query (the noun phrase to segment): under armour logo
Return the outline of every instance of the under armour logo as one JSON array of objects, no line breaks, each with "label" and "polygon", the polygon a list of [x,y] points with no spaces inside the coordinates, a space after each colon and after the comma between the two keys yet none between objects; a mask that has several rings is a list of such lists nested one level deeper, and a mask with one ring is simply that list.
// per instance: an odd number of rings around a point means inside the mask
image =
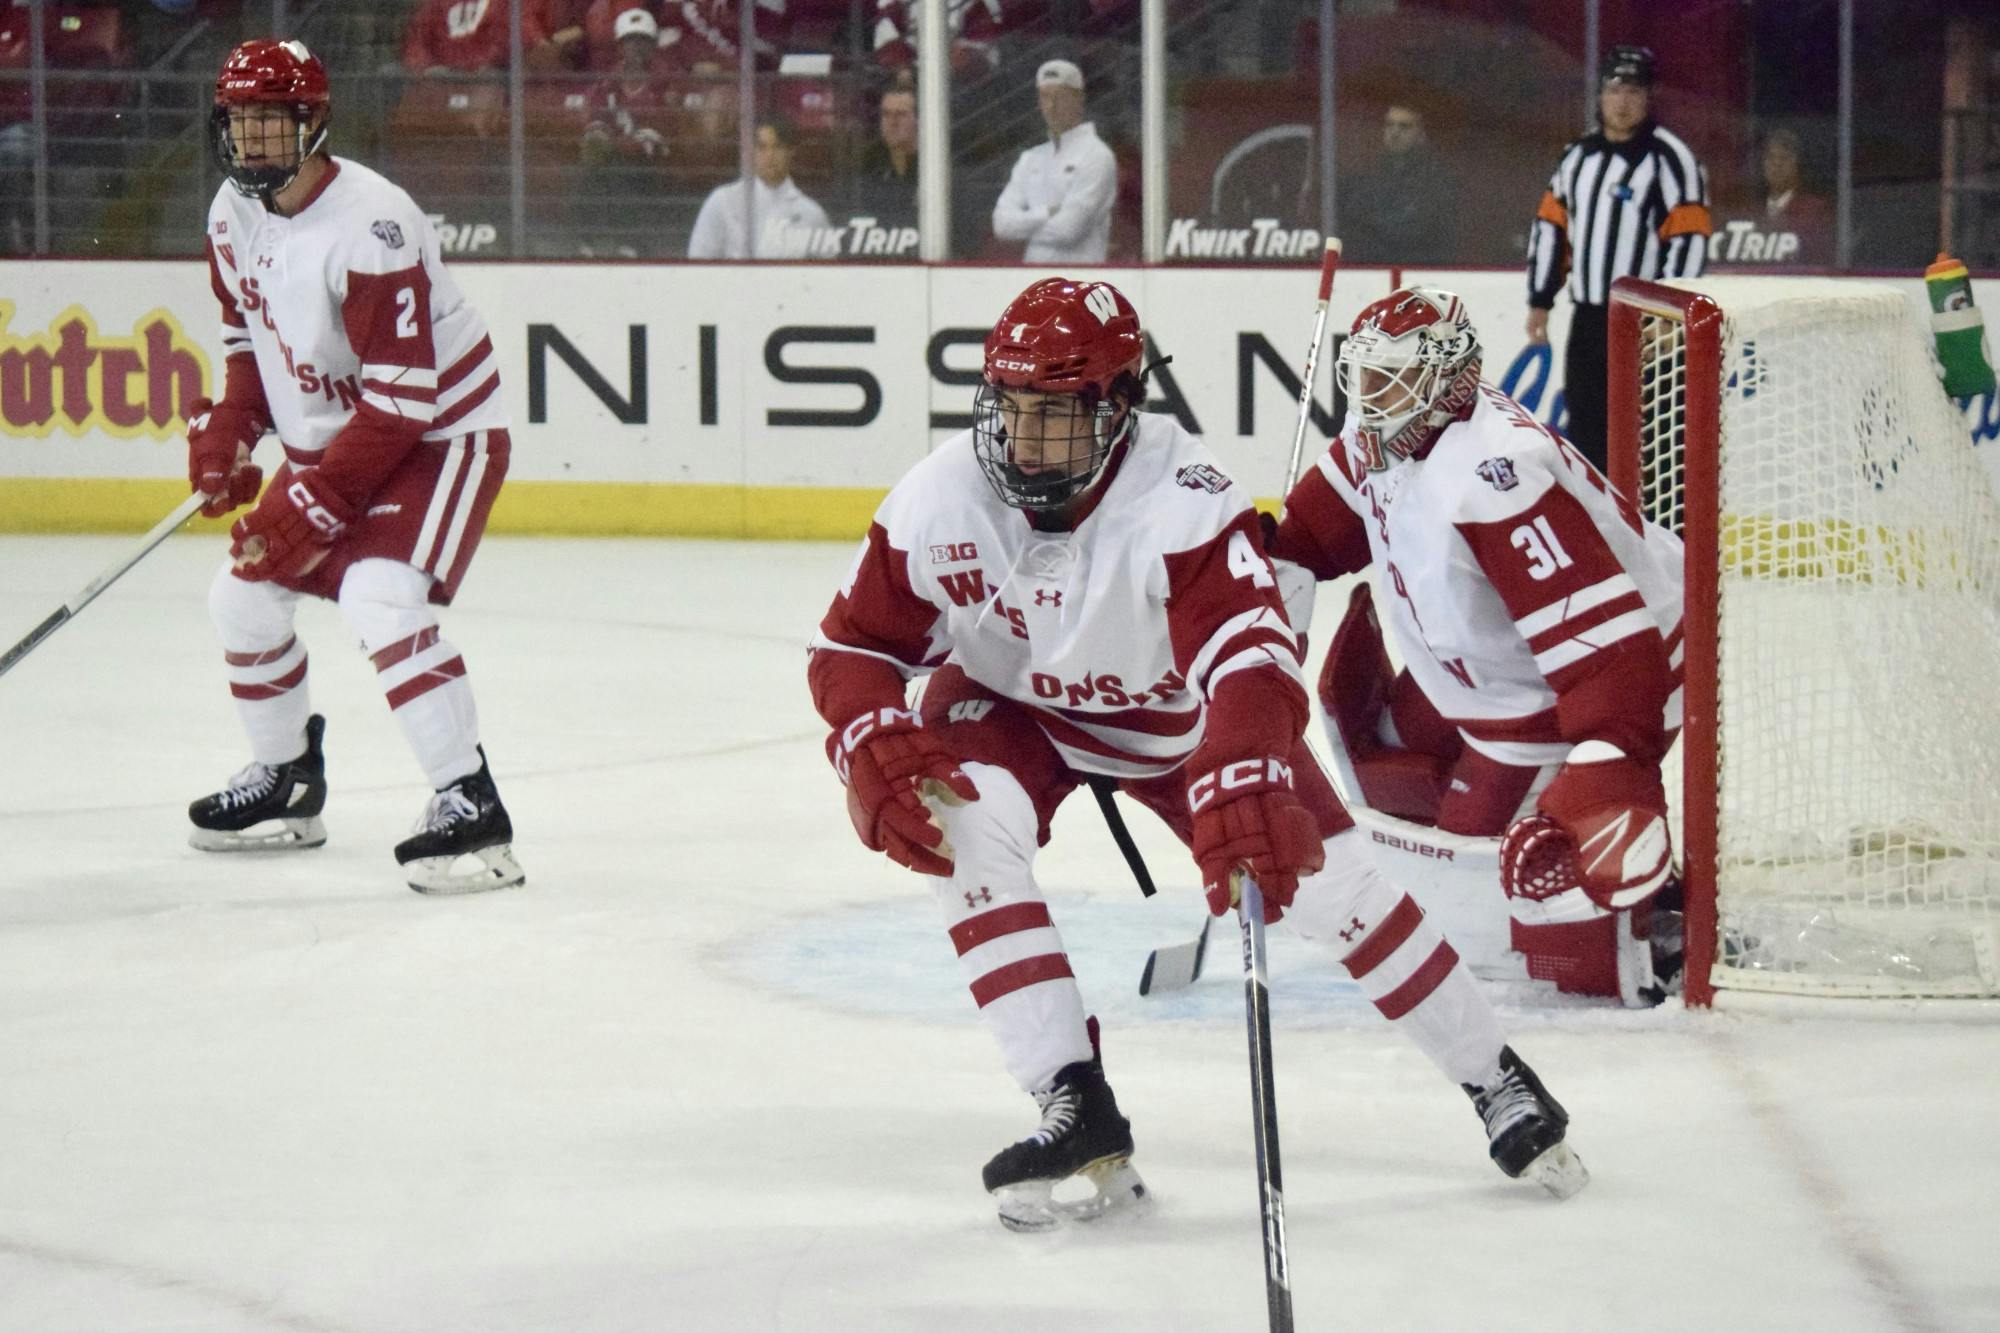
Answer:
[{"label": "under armour logo", "polygon": [[969,908],[976,907],[982,902],[990,904],[993,900],[989,888],[982,886],[975,891],[966,891],[963,895]]},{"label": "under armour logo", "polygon": [[1062,590],[1035,589],[1034,599],[1037,606],[1045,605],[1061,607],[1063,596]]},{"label": "under armour logo", "polygon": [[261,268],[270,268],[274,266],[274,259],[269,253],[259,255],[256,261],[257,266]]},{"label": "under armour logo", "polygon": [[1351,942],[1365,931],[1366,927],[1359,917],[1352,917],[1350,926],[1338,932],[1344,942]]}]

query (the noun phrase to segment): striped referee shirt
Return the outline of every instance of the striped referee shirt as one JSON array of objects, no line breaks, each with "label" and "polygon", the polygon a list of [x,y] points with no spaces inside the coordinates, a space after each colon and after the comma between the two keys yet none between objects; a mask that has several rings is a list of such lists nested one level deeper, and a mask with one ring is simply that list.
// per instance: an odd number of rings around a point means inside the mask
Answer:
[{"label": "striped referee shirt", "polygon": [[1612,143],[1599,130],[1574,141],[1566,149],[1537,210],[1528,245],[1529,306],[1549,309],[1566,276],[1571,299],[1578,304],[1607,305],[1612,280],[1623,275],[1652,279],[1701,276],[1712,230],[1705,172],[1683,140],[1648,119],[1624,142]]}]

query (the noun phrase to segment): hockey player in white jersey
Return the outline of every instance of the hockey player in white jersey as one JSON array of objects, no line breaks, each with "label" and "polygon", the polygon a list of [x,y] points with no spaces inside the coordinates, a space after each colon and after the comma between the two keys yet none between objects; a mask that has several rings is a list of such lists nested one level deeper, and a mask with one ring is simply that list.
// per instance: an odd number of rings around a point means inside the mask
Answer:
[{"label": "hockey player in white jersey", "polygon": [[1331,733],[1350,759],[1367,806],[1458,834],[1495,837],[1514,946],[1527,957],[1530,973],[1567,991],[1657,1003],[1667,965],[1655,972],[1651,912],[1673,878],[1660,765],[1680,721],[1682,550],[1677,536],[1643,519],[1572,446],[1480,377],[1480,342],[1459,298],[1446,290],[1413,286],[1365,308],[1339,352],[1339,372],[1350,410],[1341,434],[1292,490],[1271,551],[1325,579],[1374,566],[1379,575],[1390,634],[1406,666],[1393,677],[1366,582],[1360,586],[1328,653],[1319,689]]},{"label": "hockey player in white jersey", "polygon": [[[1058,804],[1080,783],[1105,778],[1159,815],[1193,852],[1212,911],[1228,911],[1243,873],[1255,875],[1270,913],[1327,945],[1377,1007],[1475,1099],[1497,1164],[1567,1195],[1587,1178],[1565,1139],[1565,1112],[1505,1044],[1493,1014],[1457,955],[1412,900],[1381,880],[1301,736],[1310,708],[1253,506],[1204,446],[1167,417],[1145,414],[1141,327],[1134,309],[1111,284],[1048,278],[1029,287],[1002,313],[987,340],[973,428],[934,449],[887,496],[814,641],[807,672],[816,708],[833,729],[827,745],[861,841],[928,879],[973,998],[1012,1075],[1042,1108],[1039,1128],[989,1161],[983,1177],[1007,1226],[1036,1230],[1143,1200],[1131,1131],[1106,1079],[1097,1036],[1032,866]],[[1097,1192],[1074,1206],[1055,1201],[1053,1186],[1080,1173]],[[905,701],[909,682],[928,677],[919,706]]]},{"label": "hockey player in white jersey", "polygon": [[[435,791],[411,836],[394,849],[412,888],[434,894],[517,886],[525,878],[511,851],[512,829],[479,744],[477,715],[463,657],[442,634],[434,606],[450,603],[476,549],[508,463],[509,439],[496,359],[484,325],[442,265],[438,241],[426,217],[404,191],[364,166],[327,153],[328,77],[322,63],[300,42],[256,39],[234,48],[218,76],[212,124],[216,157],[227,179],[208,210],[207,241],[213,289],[221,307],[227,378],[219,403],[198,403],[189,415],[190,486],[212,497],[203,512],[216,516],[257,501],[233,526],[230,556],[211,586],[209,604],[254,760],[221,790],[190,805],[194,847],[214,851],[313,847],[325,841],[323,722],[309,707],[306,650],[292,629],[301,596],[333,598],[373,664],[388,703]],[[268,429],[278,433],[286,458],[264,492],[250,449]]]}]

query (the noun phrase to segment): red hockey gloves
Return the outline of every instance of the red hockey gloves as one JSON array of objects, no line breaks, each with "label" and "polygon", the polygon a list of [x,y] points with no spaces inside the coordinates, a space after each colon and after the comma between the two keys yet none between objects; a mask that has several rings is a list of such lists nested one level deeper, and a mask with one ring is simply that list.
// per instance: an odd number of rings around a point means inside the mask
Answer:
[{"label": "red hockey gloves", "polygon": [[1199,866],[1210,911],[1219,917],[1238,902],[1237,873],[1253,875],[1263,895],[1266,922],[1277,921],[1295,896],[1300,876],[1322,868],[1325,852],[1315,819],[1294,794],[1289,763],[1274,757],[1230,762],[1194,778],[1187,790],[1193,818],[1193,854]]},{"label": "red hockey gloves", "polygon": [[357,517],[355,508],[311,475],[297,475],[282,469],[257,506],[233,525],[231,552],[238,574],[253,581],[301,577],[312,570]]},{"label": "red hockey gloves", "polygon": [[925,797],[956,805],[978,799],[977,788],[958,766],[958,761],[935,736],[922,730],[917,713],[899,708],[880,708],[855,718],[828,739],[828,754],[847,789],[847,805],[856,830],[864,844],[917,873],[946,877],[954,871],[952,853]]},{"label": "red hockey gloves", "polygon": [[1578,886],[1595,902],[1608,910],[1627,911],[1644,902],[1663,887],[1672,873],[1671,848],[1665,817],[1665,798],[1658,767],[1633,760],[1608,742],[1592,740],[1577,745],[1538,802],[1538,812],[1516,821],[1503,836],[1500,854],[1503,886],[1511,897],[1545,898]]},{"label": "red hockey gloves", "polygon": [[262,470],[250,461],[251,451],[266,429],[262,414],[253,409],[197,398],[187,406],[190,488],[211,497],[201,510],[204,515],[216,518],[256,499],[263,480]]}]

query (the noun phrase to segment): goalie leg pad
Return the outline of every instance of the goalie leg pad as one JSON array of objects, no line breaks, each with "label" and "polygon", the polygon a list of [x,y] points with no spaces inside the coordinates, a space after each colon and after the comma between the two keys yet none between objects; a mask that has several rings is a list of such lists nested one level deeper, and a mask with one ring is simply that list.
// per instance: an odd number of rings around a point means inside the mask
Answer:
[{"label": "goalie leg pad", "polygon": [[956,859],[952,876],[931,878],[949,935],[981,1017],[999,1045],[1008,1071],[1026,1092],[1045,1087],[1065,1066],[1092,1059],[1094,1053],[1080,991],[1044,898],[1031,873],[1040,822],[1035,803],[1012,772],[990,764],[966,762],[962,769],[981,792],[979,799],[959,806],[936,807]]},{"label": "goalie leg pad", "polygon": [[1628,1007],[1641,1008],[1659,1004],[1664,992],[1654,974],[1650,903],[1631,911],[1610,911],[1600,906],[1579,886],[1544,897],[1510,896],[1512,946],[1525,957],[1530,977],[1553,982],[1562,993],[1617,999]]}]

